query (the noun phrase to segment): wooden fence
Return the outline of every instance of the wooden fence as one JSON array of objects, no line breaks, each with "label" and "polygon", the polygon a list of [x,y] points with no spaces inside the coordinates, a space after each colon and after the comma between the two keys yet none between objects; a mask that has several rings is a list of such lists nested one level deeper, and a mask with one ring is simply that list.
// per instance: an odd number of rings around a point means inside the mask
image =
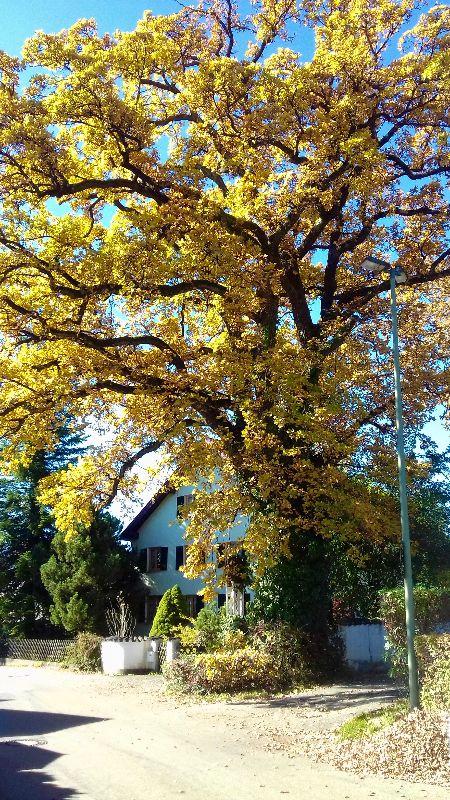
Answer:
[{"label": "wooden fence", "polygon": [[42,639],[26,639],[4,638],[0,640],[0,659],[4,660],[5,658],[56,662],[61,661],[64,657],[68,646],[72,640]]}]

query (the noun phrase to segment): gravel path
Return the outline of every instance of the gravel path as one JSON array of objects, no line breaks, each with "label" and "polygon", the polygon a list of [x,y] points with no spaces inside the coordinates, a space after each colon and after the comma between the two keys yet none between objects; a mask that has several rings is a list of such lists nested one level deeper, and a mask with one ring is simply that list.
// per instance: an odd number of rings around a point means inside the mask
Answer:
[{"label": "gravel path", "polygon": [[391,701],[396,692],[387,685],[337,686],[274,699],[215,702],[179,701],[164,694],[161,676],[129,676],[119,677],[77,675],[55,669],[0,666],[0,800],[66,800],[73,797],[89,800],[144,800],[154,796],[161,800],[171,800],[179,796],[187,800],[248,800],[273,800],[286,794],[297,800],[362,800],[369,797],[378,800],[447,800],[447,792],[438,786],[354,775],[309,760],[294,744],[309,732],[324,731],[355,714]]}]

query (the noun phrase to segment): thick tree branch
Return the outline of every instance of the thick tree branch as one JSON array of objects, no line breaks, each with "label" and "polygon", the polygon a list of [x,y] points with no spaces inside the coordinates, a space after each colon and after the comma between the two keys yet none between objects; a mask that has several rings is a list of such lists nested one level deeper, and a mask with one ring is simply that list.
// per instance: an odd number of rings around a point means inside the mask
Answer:
[{"label": "thick tree branch", "polygon": [[186,419],[182,423],[178,422],[172,426],[158,439],[144,445],[138,450],[122,462],[121,466],[119,467],[113,480],[110,492],[104,499],[102,506],[107,508],[117,495],[121,482],[127,473],[145,456],[156,452],[164,446],[168,437],[178,428],[181,423],[186,428],[194,424],[194,420]]},{"label": "thick tree branch", "polygon": [[386,153],[386,158],[391,161],[402,170],[402,174],[412,180],[420,180],[429,177],[450,174],[450,164],[441,165],[427,169],[425,168],[417,169],[413,168],[397,155],[393,153]]},{"label": "thick tree branch", "polygon": [[[369,301],[378,295],[390,289],[390,280],[387,279],[374,285],[361,285],[352,289],[336,294],[335,301],[342,305],[347,305],[353,303],[353,310],[361,308]],[[417,286],[432,282],[450,276],[450,267],[437,272],[434,270],[426,273],[410,276],[408,276],[407,284],[410,286]],[[435,261],[440,263],[445,258],[450,257],[450,249]],[[340,314],[344,315],[344,309]]]}]

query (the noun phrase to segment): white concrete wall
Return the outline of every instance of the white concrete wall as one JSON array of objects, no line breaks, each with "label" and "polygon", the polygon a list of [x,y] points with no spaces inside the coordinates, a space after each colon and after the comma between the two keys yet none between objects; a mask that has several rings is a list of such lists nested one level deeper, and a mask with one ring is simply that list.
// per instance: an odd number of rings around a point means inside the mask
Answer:
[{"label": "white concrete wall", "polygon": [[340,626],[339,631],[344,643],[345,651],[345,660],[348,665],[354,667],[362,666],[368,664],[380,664],[384,662],[385,644],[385,630],[383,624],[368,624],[364,625],[348,625]]}]

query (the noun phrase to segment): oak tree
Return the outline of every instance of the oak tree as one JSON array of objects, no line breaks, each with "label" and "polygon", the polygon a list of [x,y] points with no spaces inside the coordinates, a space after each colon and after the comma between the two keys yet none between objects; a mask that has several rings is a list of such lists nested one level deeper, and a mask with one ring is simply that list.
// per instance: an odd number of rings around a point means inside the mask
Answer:
[{"label": "oak tree", "polygon": [[[12,467],[51,443],[53,419],[63,409],[103,432],[98,447],[72,468],[45,481],[42,498],[53,504],[58,524],[66,533],[89,521],[92,503],[107,504],[119,488],[130,493],[137,482],[133,468],[144,455],[158,451],[183,481],[205,480],[191,509],[188,573],[213,577],[215,534],[241,512],[251,517],[245,546],[261,571],[297,541],[313,546],[337,532],[350,545],[365,536],[380,541],[394,525],[379,499],[379,476],[392,469],[393,403],[386,276],[367,278],[359,265],[369,253],[401,263],[410,279],[399,292],[406,413],[413,434],[448,397],[449,177],[450,9],[440,4],[420,15],[413,0],[259,0],[247,18],[231,0],[206,0],[167,16],[146,13],[133,32],[101,35],[88,19],[54,36],[39,32],[24,45],[23,61],[1,54],[0,170],[1,174],[0,283],[1,376],[0,433],[9,443],[2,456]],[[289,44],[290,35],[314,34],[314,53],[308,61]]]}]

